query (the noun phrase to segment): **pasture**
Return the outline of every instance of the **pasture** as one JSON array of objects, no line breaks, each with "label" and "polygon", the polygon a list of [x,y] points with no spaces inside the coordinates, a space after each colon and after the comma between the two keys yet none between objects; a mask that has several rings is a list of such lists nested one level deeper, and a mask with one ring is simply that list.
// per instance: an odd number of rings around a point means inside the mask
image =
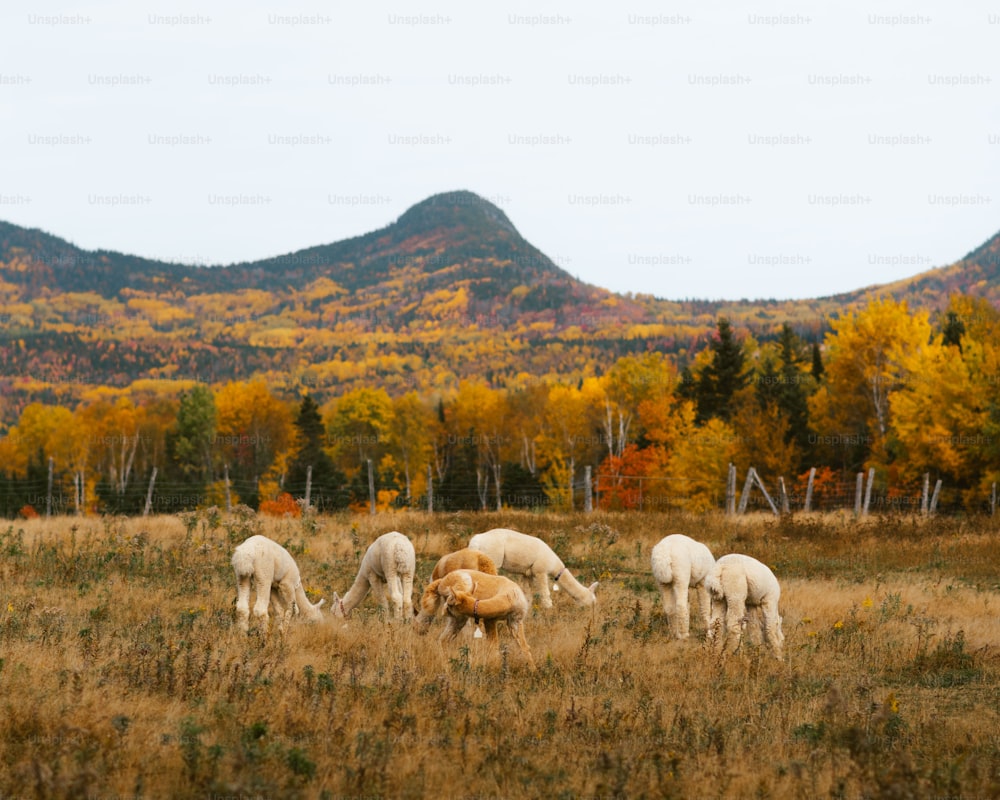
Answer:
[{"label": "pasture", "polygon": [[[720,515],[462,513],[273,519],[206,513],[153,518],[54,518],[0,523],[0,703],[0,797],[9,798],[549,798],[992,798],[1000,796],[1000,540],[990,519],[883,517],[857,522],[843,515],[726,518]],[[596,609],[581,609],[562,591],[548,611],[536,606],[524,627],[538,670],[531,673],[502,631],[498,657],[466,632],[443,652],[437,643],[440,621],[423,637],[411,625],[389,622],[370,595],[348,620],[309,626],[296,619],[285,636],[244,634],[235,625],[231,550],[248,535],[261,532],[287,546],[300,567],[307,594],[314,601],[349,588],[368,543],[389,530],[402,530],[417,548],[417,598],[439,556],[464,546],[473,533],[504,525],[544,538],[583,583],[600,580]],[[689,641],[671,641],[650,570],[650,549],[667,533],[684,533],[707,544],[715,555],[744,552],[771,566],[781,583],[786,657],[778,662],[748,634],[740,651],[724,657],[705,647],[696,614]]]}]

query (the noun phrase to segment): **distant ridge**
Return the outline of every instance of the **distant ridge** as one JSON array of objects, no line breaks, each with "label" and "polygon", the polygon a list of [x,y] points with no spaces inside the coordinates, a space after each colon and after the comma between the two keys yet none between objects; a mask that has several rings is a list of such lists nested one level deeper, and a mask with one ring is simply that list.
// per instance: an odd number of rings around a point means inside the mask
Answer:
[{"label": "distant ridge", "polygon": [[971,293],[1000,303],[1000,234],[954,263],[904,280],[829,297],[804,300],[671,301],[644,294],[617,294],[575,279],[524,238],[502,210],[473,192],[455,191],[435,195],[417,203],[384,227],[349,239],[302,249],[282,256],[210,268],[165,262],[107,250],[87,251],[48,233],[0,221],[0,413],[10,419],[27,401],[67,402],[88,392],[141,385],[170,393],[195,381],[210,383],[258,378],[292,396],[308,390],[321,400],[358,386],[379,385],[392,393],[452,391],[462,379],[484,380],[492,386],[524,386],[538,380],[575,383],[609,369],[622,355],[654,351],[674,355],[680,367],[704,347],[721,315],[760,340],[775,336],[785,322],[807,341],[820,342],[832,319],[875,295],[906,300],[912,308],[940,312],[953,292]]}]

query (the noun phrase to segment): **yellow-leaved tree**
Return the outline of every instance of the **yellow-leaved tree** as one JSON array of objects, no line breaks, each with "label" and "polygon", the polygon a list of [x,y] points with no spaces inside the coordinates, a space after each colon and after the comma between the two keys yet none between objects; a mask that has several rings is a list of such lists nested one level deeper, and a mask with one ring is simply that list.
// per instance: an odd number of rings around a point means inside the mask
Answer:
[{"label": "yellow-leaved tree", "polygon": [[826,360],[823,383],[809,401],[811,426],[816,434],[809,439],[815,452],[805,454],[806,460],[838,466],[844,471],[856,471],[870,465],[883,471],[892,458],[888,448],[892,417],[890,401],[893,395],[907,386],[920,352],[930,345],[933,331],[926,312],[911,313],[905,302],[875,298],[859,311],[849,312],[831,322],[831,330],[825,338]]}]

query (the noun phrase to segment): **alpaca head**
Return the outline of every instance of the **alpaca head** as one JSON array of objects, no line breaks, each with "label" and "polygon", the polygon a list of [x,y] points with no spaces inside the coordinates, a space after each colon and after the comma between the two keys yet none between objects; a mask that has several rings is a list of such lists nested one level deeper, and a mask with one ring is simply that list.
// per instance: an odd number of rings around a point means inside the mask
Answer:
[{"label": "alpaca head", "polygon": [[420,633],[426,633],[429,628],[430,624],[437,612],[442,598],[437,592],[441,582],[440,579],[433,582],[427,586],[418,603],[413,609],[415,620],[416,630]]},{"label": "alpaca head", "polygon": [[334,593],[331,602],[331,609],[335,618],[340,619],[346,618],[349,614],[349,612],[345,611],[343,600],[336,591]]},{"label": "alpaca head", "polygon": [[467,615],[473,614],[475,610],[476,598],[471,594],[460,589],[450,590],[449,588],[446,603],[449,609]]},{"label": "alpaca head", "polygon": [[322,622],[324,619],[321,610],[325,603],[325,598],[321,599],[310,607],[304,609],[304,615],[309,622]]}]

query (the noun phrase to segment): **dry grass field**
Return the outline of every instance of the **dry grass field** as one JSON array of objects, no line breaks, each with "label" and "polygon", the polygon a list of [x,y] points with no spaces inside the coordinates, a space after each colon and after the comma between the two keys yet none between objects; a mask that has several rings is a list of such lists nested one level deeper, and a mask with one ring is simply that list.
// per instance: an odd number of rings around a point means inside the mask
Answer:
[{"label": "dry grass field", "polygon": [[[786,519],[680,515],[408,514],[277,520],[203,513],[186,517],[47,519],[0,523],[0,703],[0,798],[549,798],[1000,798],[1000,539],[991,520],[798,516]],[[539,670],[530,672],[513,645],[493,656],[482,642],[465,635],[443,652],[437,641],[440,623],[420,637],[410,625],[386,621],[370,596],[346,623],[293,624],[286,636],[241,635],[234,622],[235,585],[228,559],[235,544],[258,531],[285,544],[298,562],[312,600],[348,589],[364,550],[377,535],[395,529],[407,533],[417,549],[419,594],[438,556],[465,545],[471,534],[497,526],[513,527],[546,539],[584,583],[600,579],[596,611],[580,609],[562,592],[549,612],[536,608],[525,628]],[[744,552],[770,564],[782,584],[786,658],[779,663],[753,640],[727,657],[705,648],[697,620],[690,641],[670,641],[649,568],[650,549],[663,535],[683,532],[708,544],[715,555]]]}]

